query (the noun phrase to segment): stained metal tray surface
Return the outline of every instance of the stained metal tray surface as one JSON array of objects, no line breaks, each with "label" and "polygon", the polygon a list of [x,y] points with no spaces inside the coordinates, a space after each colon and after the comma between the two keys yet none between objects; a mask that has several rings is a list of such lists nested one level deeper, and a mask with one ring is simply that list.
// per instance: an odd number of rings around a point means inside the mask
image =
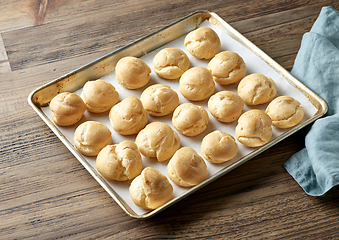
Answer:
[{"label": "stained metal tray surface", "polygon": [[[212,12],[201,10],[193,13],[163,28],[133,42],[55,80],[34,90],[28,97],[28,102],[37,113],[63,143],[107,192],[128,215],[135,218],[148,218],[158,213],[220,177],[256,156],[307,125],[324,115],[327,110],[326,102],[313,92],[227,23],[216,14]],[[239,150],[235,158],[223,164],[212,164],[206,161],[209,171],[208,179],[196,186],[189,188],[182,188],[172,183],[174,190],[172,199],[162,206],[154,210],[147,210],[137,207],[129,197],[128,188],[131,181],[121,182],[106,181],[95,168],[95,158],[82,155],[73,145],[73,135],[76,127],[81,123],[87,120],[100,121],[111,129],[113,141],[116,144],[124,140],[135,140],[135,136],[122,136],[118,134],[111,128],[108,117],[108,113],[98,114],[85,113],[83,118],[79,123],[69,127],[59,127],[52,120],[51,112],[48,106],[50,100],[60,92],[73,92],[80,95],[83,86],[87,81],[101,79],[111,82],[116,88],[120,95],[120,100],[131,95],[139,97],[142,91],[151,84],[162,83],[168,85],[179,93],[180,103],[189,102],[181,96],[178,90],[178,81],[169,81],[160,78],[152,71],[150,84],[138,90],[126,90],[116,82],[114,70],[118,60],[126,56],[133,56],[141,58],[152,68],[152,59],[157,52],[166,47],[178,47],[185,51],[191,60],[191,67],[198,66],[207,66],[208,61],[196,59],[188,53],[183,45],[183,39],[187,33],[201,26],[208,26],[214,29],[218,34],[222,43],[221,51],[231,50],[243,57],[248,69],[247,74],[259,72],[272,78],[278,86],[278,95],[288,95],[297,99],[305,109],[305,116],[301,123],[292,128],[281,130],[273,127],[273,136],[270,142],[259,148],[248,148],[238,142]],[[228,132],[234,136],[236,122],[229,124],[220,123],[209,114],[210,122],[207,130],[193,138],[180,135],[182,146],[189,146],[193,148],[200,154],[200,144],[203,137],[207,134],[217,129]],[[152,166],[166,175],[166,165],[168,161],[162,163],[143,157],[143,167]],[[149,117],[149,122],[160,121],[167,123],[172,127],[171,120],[171,115],[163,117]],[[229,86],[216,85],[216,91],[228,90],[236,92],[237,83]],[[207,110],[207,100],[193,103],[203,106]],[[268,104],[264,104],[255,108],[264,110]],[[252,109],[245,105],[244,111]]]}]

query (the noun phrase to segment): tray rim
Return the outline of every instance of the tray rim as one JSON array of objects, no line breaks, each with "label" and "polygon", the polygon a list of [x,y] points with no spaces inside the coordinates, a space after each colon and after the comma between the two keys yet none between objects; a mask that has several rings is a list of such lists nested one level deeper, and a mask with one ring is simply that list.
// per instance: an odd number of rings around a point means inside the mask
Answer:
[{"label": "tray rim", "polygon": [[[275,145],[316,120],[326,114],[328,109],[327,103],[319,96],[270,57],[215,13],[207,10],[197,10],[171,23],[164,27],[142,37],[113,51],[68,73],[49,82],[37,88],[30,93],[27,100],[29,104],[46,124],[77,159],[94,178],[129,216],[139,219],[146,219],[151,217],[164,210],[184,198],[219,178],[234,169],[245,163],[251,159]],[[59,130],[41,110],[41,108],[34,101],[34,95],[45,88],[54,84],[66,78],[100,62],[105,59],[124,50],[125,49],[159,33],[195,15],[199,15],[200,14],[210,14],[209,18],[213,17],[223,24],[227,26],[228,30],[244,44],[254,50],[255,54],[260,53],[260,57],[276,71],[285,76],[285,79],[291,84],[299,90],[301,89],[314,99],[318,105],[317,107],[318,111],[315,115],[296,127],[292,128],[264,146],[256,149],[230,166],[226,167],[213,175],[202,183],[189,189],[188,191],[176,197],[160,207],[145,214],[136,214],[119,196],[106,182],[101,175],[98,174],[67,139],[63,135]],[[289,82],[291,78],[293,81]]]}]

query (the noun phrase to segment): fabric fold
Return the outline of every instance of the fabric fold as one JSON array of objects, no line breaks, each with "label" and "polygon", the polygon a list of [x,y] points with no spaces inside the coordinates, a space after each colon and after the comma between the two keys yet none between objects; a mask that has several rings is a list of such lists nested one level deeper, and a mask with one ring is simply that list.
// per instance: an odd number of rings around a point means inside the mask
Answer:
[{"label": "fabric fold", "polygon": [[322,118],[317,120],[311,128],[305,139],[305,148],[295,154],[287,161],[283,165],[290,175],[294,178],[307,194],[314,196],[321,196],[331,189],[339,184],[339,12],[332,7],[323,7],[319,15],[310,32],[304,34],[299,52],[298,53],[291,73],[302,82],[326,101],[328,105],[328,113]]}]

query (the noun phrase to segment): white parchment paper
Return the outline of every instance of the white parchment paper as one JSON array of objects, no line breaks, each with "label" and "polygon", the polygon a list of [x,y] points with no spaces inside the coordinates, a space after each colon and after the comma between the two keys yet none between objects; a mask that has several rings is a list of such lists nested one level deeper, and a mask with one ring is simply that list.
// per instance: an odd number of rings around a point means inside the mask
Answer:
[{"label": "white parchment paper", "polygon": [[[312,117],[318,110],[310,103],[306,97],[288,83],[283,76],[276,72],[264,61],[248,49],[233,39],[217,26],[216,26],[205,20],[200,26],[208,26],[215,30],[218,34],[221,40],[221,51],[229,50],[238,53],[244,60],[247,66],[247,75],[254,73],[260,73],[272,78],[276,82],[278,90],[277,96],[285,95],[290,96],[298,100],[305,109],[305,114],[303,122]],[[149,86],[156,83],[161,83],[167,85],[179,93],[180,104],[188,102],[178,91],[178,80],[166,80],[159,77],[154,73],[152,61],[155,54],[163,48],[172,47],[180,48],[185,51],[191,62],[191,67],[200,66],[207,67],[208,61],[202,60],[198,60],[187,52],[184,46],[185,35],[140,58],[150,66],[152,70],[150,82],[143,88],[136,90],[129,90],[124,88],[118,84],[115,78],[115,72],[100,78],[113,84],[120,96],[120,101],[127,97],[132,95],[139,98],[143,90]],[[237,121],[228,124],[217,121],[209,112],[207,106],[207,100],[193,103],[203,106],[209,114],[210,121],[206,130],[202,133],[195,137],[187,137],[179,133],[182,146],[188,146],[194,148],[201,156],[200,149],[200,143],[204,136],[213,131],[218,129],[229,133],[235,137],[235,128]],[[136,136],[122,136],[115,132],[111,126],[108,117],[108,112],[100,114],[93,114],[86,111],[80,122],[74,126],[70,127],[62,127],[56,126],[70,142],[73,142],[74,131],[78,125],[87,120],[99,121],[109,127],[112,133],[113,143],[117,144],[125,140],[129,140],[134,141]],[[133,210],[136,214],[141,215],[147,213],[148,211],[138,207],[134,204],[130,197],[128,189],[131,181],[123,182],[107,181],[110,186],[116,191]],[[239,148],[238,155],[228,163],[218,164],[212,164],[206,161],[208,169],[209,177],[255,150],[257,148],[248,148],[237,141]],[[143,167],[151,166],[166,175],[166,169],[168,161],[158,163],[156,159],[149,159],[143,156]],[[149,116],[149,122],[158,121],[164,122],[168,124],[174,129],[171,121],[172,114],[162,117],[153,117]],[[182,188],[171,182],[173,186],[174,190],[172,198],[176,198],[187,191],[190,188]],[[215,93],[223,90],[227,90],[236,92],[237,84],[226,86],[216,85]],[[271,142],[285,131],[273,127],[273,134]],[[83,157],[95,170],[95,157]],[[52,114],[48,106],[43,109],[43,111],[49,119],[52,119]],[[255,108],[265,110],[267,103]],[[80,96],[82,89],[74,92]],[[244,111],[251,110],[245,104]]]}]

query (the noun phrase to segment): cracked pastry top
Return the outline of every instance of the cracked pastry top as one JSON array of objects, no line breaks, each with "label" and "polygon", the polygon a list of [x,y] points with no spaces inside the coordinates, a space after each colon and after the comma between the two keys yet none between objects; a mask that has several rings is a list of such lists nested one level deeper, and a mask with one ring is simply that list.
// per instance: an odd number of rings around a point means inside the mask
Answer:
[{"label": "cracked pastry top", "polygon": [[145,62],[138,58],[129,56],[128,57],[124,57],[119,60],[115,68],[117,82],[124,87],[128,89],[136,89],[140,88],[144,86],[149,82],[150,78],[151,69],[150,68]]},{"label": "cracked pastry top", "polygon": [[231,91],[221,91],[217,93],[213,95],[212,95],[208,102],[208,108],[213,117],[214,117],[221,122],[224,122],[229,123],[234,121],[239,118],[242,112],[244,105],[244,103],[241,97],[237,94]]},{"label": "cracked pastry top", "polygon": [[164,116],[174,111],[174,109],[178,106],[179,102],[179,98],[177,93],[168,86],[163,84],[154,84],[145,89],[142,93],[140,97],[140,99],[147,113],[153,116]]},{"label": "cracked pastry top", "polygon": [[112,145],[108,145],[101,150],[97,156],[96,161],[96,167],[99,173],[108,180],[125,181],[129,180],[134,178],[141,173],[142,169],[142,158],[137,146],[134,142],[126,140],[118,144]]},{"label": "cracked pastry top", "polygon": [[100,113],[105,112],[111,109],[119,100],[119,95],[114,86],[108,82],[103,80],[97,79],[99,80],[92,81],[88,81],[84,86],[81,95],[86,105],[88,111],[94,113]]},{"label": "cracked pastry top", "polygon": [[265,112],[271,117],[272,121],[272,125],[279,128],[287,128],[292,127],[296,125],[303,119],[304,113],[304,109],[301,105],[300,102],[293,98],[288,96],[282,96],[275,98],[267,107]]},{"label": "cracked pastry top", "polygon": [[201,101],[206,99],[212,95],[215,89],[215,84],[212,75],[208,69],[203,67],[193,67],[188,70],[180,77],[179,86],[179,92],[187,99],[193,101]]},{"label": "cracked pastry top", "polygon": [[202,107],[191,103],[186,103],[179,105],[175,110],[173,114],[172,121],[174,128],[184,135],[189,136],[195,136],[203,132],[207,127],[209,120],[208,114],[206,110]]},{"label": "cracked pastry top", "polygon": [[203,158],[193,149],[189,147],[182,147],[175,153],[169,162],[167,166],[167,174],[170,179],[176,184],[183,187],[191,187],[199,184],[204,181],[207,177],[208,173],[207,166]]},{"label": "cracked pastry top", "polygon": [[153,157],[157,158],[158,161],[163,161],[167,160],[172,157],[175,152],[180,148],[180,139],[178,135],[168,124],[160,122],[153,122],[148,124],[144,129],[140,131],[136,137],[135,141],[138,147],[140,152],[146,157],[152,158]]},{"label": "cracked pastry top", "polygon": [[204,158],[208,161],[212,163],[222,163],[227,161],[230,160],[235,157],[238,151],[238,146],[236,142],[234,137],[228,133],[220,130],[217,130],[210,133],[203,138],[201,145],[201,153]]},{"label": "cracked pastry top", "polygon": [[258,147],[263,145],[270,141],[272,134],[272,123],[271,119],[265,112],[260,110],[254,109],[255,110],[250,110],[242,114],[238,120],[238,123],[235,130],[236,137],[238,141],[246,146],[251,147]]},{"label": "cracked pastry top", "polygon": [[184,44],[188,52],[194,56],[199,59],[209,59],[213,57],[219,52],[221,45],[220,39],[217,33],[212,29],[208,27],[202,27],[195,30],[194,30],[187,34],[184,40]]},{"label": "cracked pastry top", "polygon": [[52,118],[55,123],[60,126],[69,126],[76,123],[81,119],[83,115],[86,110],[86,106],[82,98],[76,94],[67,92],[62,92],[64,93],[60,93],[53,98],[50,103],[50,108],[52,112]]},{"label": "cracked pastry top", "polygon": [[86,121],[78,126],[75,131],[74,136],[74,144],[77,149],[83,154],[87,156],[96,156],[100,151],[102,149],[106,146],[112,143],[111,132],[107,126],[99,122],[95,121]]},{"label": "cracked pastry top", "polygon": [[112,107],[109,113],[110,122],[112,126],[115,131],[122,135],[129,135],[136,134],[143,128],[144,128],[148,121],[148,116],[141,102],[136,96],[131,96],[126,98],[119,103]]},{"label": "cracked pastry top", "polygon": [[176,48],[166,48],[161,50],[154,56],[153,61],[153,65],[155,73],[159,76],[165,79],[176,79],[180,77],[185,71],[189,69],[190,65],[190,62],[188,57],[185,52],[180,49]]},{"label": "cracked pastry top", "polygon": [[224,51],[217,54],[212,58],[208,64],[208,70],[212,73],[214,81],[222,85],[229,85],[238,82],[245,76],[247,69],[246,65],[242,57],[236,53],[231,51]]},{"label": "cracked pastry top", "polygon": [[173,188],[171,184],[168,180],[167,177],[157,170],[151,167],[146,167],[141,173],[141,174],[134,179],[131,183],[130,188],[129,186],[129,191],[131,198],[136,205],[142,208],[147,209],[155,209],[161,206],[170,200],[172,196],[173,192]]},{"label": "cracked pastry top", "polygon": [[275,82],[270,78],[262,74],[257,73],[253,73],[243,78],[240,82],[237,90],[239,95],[247,105],[257,105],[266,103],[272,100],[275,96],[277,92],[277,86]]}]

